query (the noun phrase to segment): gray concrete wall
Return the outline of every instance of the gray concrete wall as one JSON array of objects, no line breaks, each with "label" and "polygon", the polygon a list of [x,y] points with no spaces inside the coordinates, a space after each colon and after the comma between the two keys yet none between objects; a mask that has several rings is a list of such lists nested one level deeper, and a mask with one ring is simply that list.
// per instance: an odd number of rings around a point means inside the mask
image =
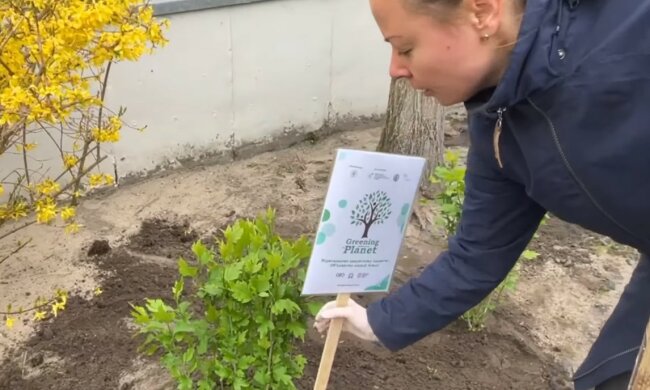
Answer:
[{"label": "gray concrete wall", "polygon": [[[138,63],[120,63],[113,67],[107,93],[107,104],[116,111],[121,106],[127,107],[126,121],[136,127],[149,126],[144,133],[124,128],[120,143],[103,146],[103,150],[115,159],[120,176],[138,175],[179,160],[191,160],[228,151],[241,145],[262,144],[287,134],[303,134],[344,119],[381,115],[385,111],[389,88],[388,65],[390,52],[373,20],[367,0],[275,0],[269,1],[229,0],[157,0],[155,11],[170,19],[169,45],[151,56],[143,57]],[[37,155],[46,170],[50,164],[60,173],[58,153],[44,138]],[[0,175],[22,164],[20,156],[3,156]],[[113,172],[112,163],[103,165],[103,169]],[[225,6],[243,2],[250,4]]]}]

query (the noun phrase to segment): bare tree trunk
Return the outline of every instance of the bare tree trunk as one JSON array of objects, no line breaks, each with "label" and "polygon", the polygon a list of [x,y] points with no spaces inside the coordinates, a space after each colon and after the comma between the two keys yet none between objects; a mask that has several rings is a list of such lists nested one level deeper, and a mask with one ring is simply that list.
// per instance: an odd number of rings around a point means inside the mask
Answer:
[{"label": "bare tree trunk", "polygon": [[412,88],[407,79],[392,79],[385,126],[382,132],[377,150],[381,152],[420,156],[427,159],[427,165],[423,177],[423,185],[428,186],[428,179],[435,167],[443,162],[444,146],[444,107],[433,98],[424,96],[421,92]]}]

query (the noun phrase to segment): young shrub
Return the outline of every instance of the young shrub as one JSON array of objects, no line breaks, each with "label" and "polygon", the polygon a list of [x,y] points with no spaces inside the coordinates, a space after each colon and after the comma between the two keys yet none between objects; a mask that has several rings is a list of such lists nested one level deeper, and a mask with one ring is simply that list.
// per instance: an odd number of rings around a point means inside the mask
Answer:
[{"label": "young shrub", "polygon": [[306,359],[295,351],[295,343],[304,339],[307,327],[308,313],[315,313],[318,308],[316,304],[308,302],[300,294],[305,275],[306,264],[311,252],[311,245],[304,237],[294,241],[285,241],[274,232],[275,212],[269,208],[265,214],[253,220],[239,220],[224,230],[224,239],[218,241],[218,253],[197,241],[192,248],[195,259],[191,262],[181,258],[178,262],[179,278],[173,286],[173,302],[167,303],[160,299],[147,299],[145,306],[133,306],[132,316],[145,340],[141,347],[149,354],[162,351],[162,362],[177,382],[179,389],[295,389],[293,380],[302,376]]},{"label": "young shrub", "polygon": [[516,263],[514,267],[496,289],[480,303],[462,315],[462,318],[466,323],[470,331],[479,331],[483,329],[485,325],[485,322],[489,314],[496,309],[502,298],[504,293],[516,290],[519,277],[519,263]]},{"label": "young shrub", "polygon": [[449,150],[445,152],[444,165],[436,167],[430,181],[435,184],[442,184],[442,189],[436,198],[440,207],[441,217],[438,222],[444,229],[447,236],[453,235],[456,231],[461,215],[464,200],[466,167],[459,165],[459,155]]},{"label": "young shrub", "polygon": [[[444,165],[436,167],[434,174],[430,179],[432,183],[441,184],[441,191],[436,199],[440,207],[441,218],[439,220],[440,225],[444,228],[447,238],[456,233],[461,216],[464,199],[466,167],[459,163],[460,157],[456,152],[446,151],[444,161]],[[470,331],[477,331],[483,329],[487,317],[499,304],[504,293],[514,291],[517,285],[519,277],[519,262],[511,271],[496,289],[480,303],[462,315],[462,319],[466,322]],[[525,250],[521,258],[531,262],[540,255],[532,250]]]}]

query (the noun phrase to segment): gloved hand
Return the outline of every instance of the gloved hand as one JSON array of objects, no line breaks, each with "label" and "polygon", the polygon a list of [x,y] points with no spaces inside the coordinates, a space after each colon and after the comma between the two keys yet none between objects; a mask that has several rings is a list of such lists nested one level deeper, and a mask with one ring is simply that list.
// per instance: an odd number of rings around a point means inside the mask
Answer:
[{"label": "gloved hand", "polygon": [[354,300],[350,299],[346,307],[336,307],[336,301],[331,301],[323,306],[316,316],[314,326],[321,334],[328,329],[332,319],[339,318],[343,318],[343,330],[352,334],[361,339],[369,341],[378,342],[377,338],[369,324],[366,309],[358,304]]}]

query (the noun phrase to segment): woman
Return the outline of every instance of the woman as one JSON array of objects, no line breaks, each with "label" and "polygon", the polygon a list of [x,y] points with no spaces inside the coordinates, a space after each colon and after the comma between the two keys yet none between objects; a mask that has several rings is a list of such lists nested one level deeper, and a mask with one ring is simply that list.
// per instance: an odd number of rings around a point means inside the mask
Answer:
[{"label": "woman", "polygon": [[448,105],[464,102],[468,110],[471,145],[468,157],[465,204],[457,235],[449,240],[449,249],[419,275],[393,293],[364,309],[353,301],[343,309],[329,302],[316,317],[316,326],[322,333],[332,318],[345,318],[344,329],[366,340],[375,340],[395,352],[448,325],[488,295],[505,277],[527,245],[546,212],[630,246],[643,254],[620,300],[574,378],[576,389],[626,389],[650,311],[650,84],[650,0],[537,0],[525,2],[520,0],[371,0],[371,9],[382,34],[392,47],[390,76],[408,78],[414,87]]}]

